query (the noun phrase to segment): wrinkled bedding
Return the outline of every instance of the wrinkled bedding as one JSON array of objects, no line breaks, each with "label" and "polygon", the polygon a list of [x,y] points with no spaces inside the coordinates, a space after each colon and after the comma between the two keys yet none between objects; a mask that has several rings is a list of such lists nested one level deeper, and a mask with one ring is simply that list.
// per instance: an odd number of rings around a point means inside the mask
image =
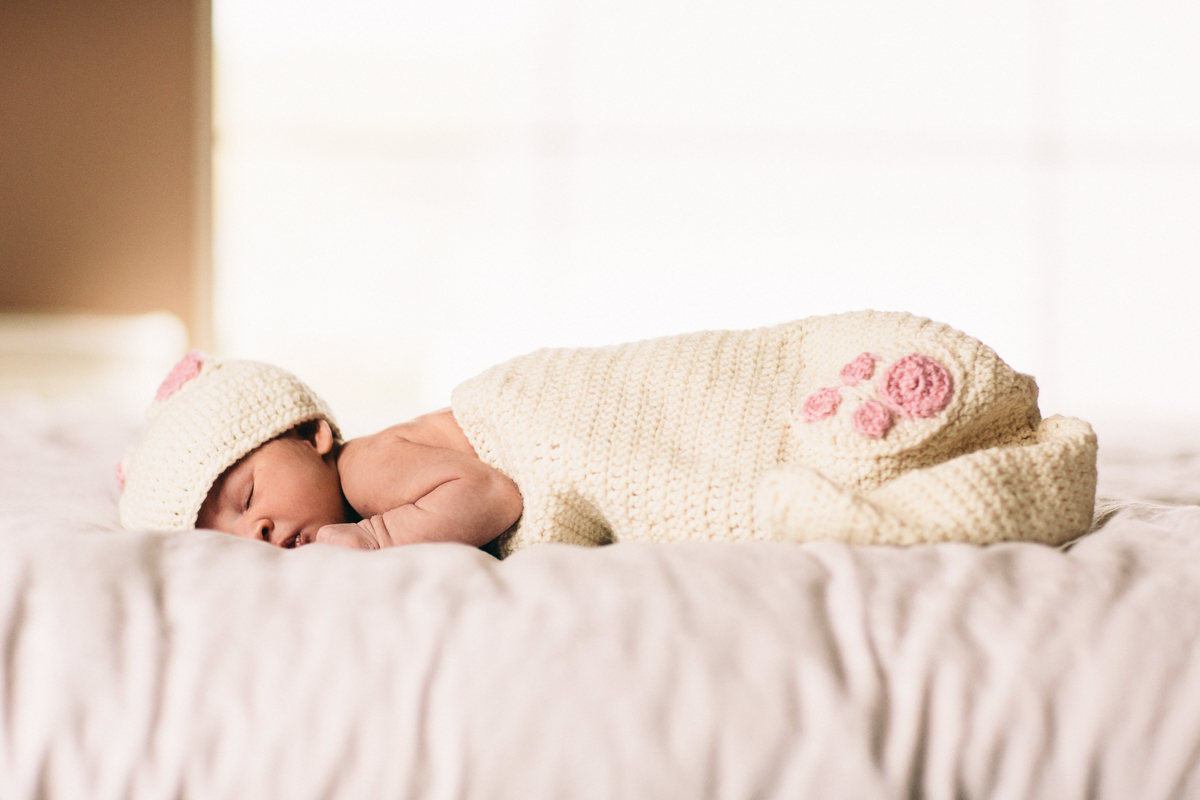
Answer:
[{"label": "wrinkled bedding", "polygon": [[370,553],[311,546],[290,553],[215,533],[125,533],[117,529],[112,465],[137,432],[136,421],[28,400],[4,405],[0,434],[0,797],[7,798],[766,798],[1158,798],[1200,796],[1200,507],[1164,505],[1181,481],[1162,451],[1146,457],[1147,484],[1138,487],[1128,449],[1109,473],[1101,434],[1100,494],[1117,486],[1124,494],[1101,504],[1103,525],[1066,549],[1024,544],[867,548],[833,544],[623,544],[594,549],[544,544],[500,561],[461,545],[425,545]]}]

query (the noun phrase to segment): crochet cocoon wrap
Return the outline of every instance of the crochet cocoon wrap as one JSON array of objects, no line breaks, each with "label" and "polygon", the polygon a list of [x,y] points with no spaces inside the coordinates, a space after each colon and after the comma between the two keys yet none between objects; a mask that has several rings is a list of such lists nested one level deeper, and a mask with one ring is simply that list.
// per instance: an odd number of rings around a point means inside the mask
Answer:
[{"label": "crochet cocoon wrap", "polygon": [[600,348],[543,349],[501,364],[456,387],[451,410],[481,459],[515,481],[524,497],[523,517],[498,541],[501,555],[541,541],[594,545],[620,541],[836,539],[854,543],[902,544],[954,540],[982,543],[1013,539],[1060,543],[1084,533],[1090,524],[1095,490],[1095,437],[1086,422],[1060,417],[1041,420],[1033,378],[1015,372],[984,344],[941,323],[907,314],[866,311],[805,319],[777,326],[743,331],[707,331]]}]

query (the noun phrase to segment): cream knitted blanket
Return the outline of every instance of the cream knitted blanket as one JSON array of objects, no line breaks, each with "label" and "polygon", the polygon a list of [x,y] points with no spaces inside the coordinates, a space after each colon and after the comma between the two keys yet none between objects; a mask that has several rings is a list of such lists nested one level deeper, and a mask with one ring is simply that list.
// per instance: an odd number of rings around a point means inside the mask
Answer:
[{"label": "cream knitted blanket", "polygon": [[907,314],[867,311],[801,320],[773,327],[743,331],[708,331],[601,348],[545,349],[505,362],[458,386],[452,395],[452,411],[481,459],[516,481],[525,501],[522,519],[499,541],[502,555],[539,541],[596,545],[617,541],[842,539],[849,542],[901,544],[950,539],[983,543],[1015,538],[1056,544],[1083,534],[1090,523],[1095,489],[1095,437],[1086,422],[1060,417],[1040,420],[1034,379],[1015,372],[983,344],[947,326]]}]

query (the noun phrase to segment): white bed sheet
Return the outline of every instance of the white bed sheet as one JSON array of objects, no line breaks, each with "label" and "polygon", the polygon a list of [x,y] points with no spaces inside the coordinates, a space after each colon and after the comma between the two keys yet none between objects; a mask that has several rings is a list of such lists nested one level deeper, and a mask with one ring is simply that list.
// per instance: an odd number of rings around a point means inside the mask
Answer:
[{"label": "white bed sheet", "polygon": [[138,426],[126,418],[28,401],[5,405],[0,424],[0,798],[768,798],[825,797],[1168,798],[1200,795],[1200,654],[1200,508],[1120,502],[1109,522],[1065,551],[1034,545],[853,548],[831,543],[531,548],[501,563],[462,545],[427,545],[366,554],[313,546],[290,553],[208,532],[166,534],[118,532],[111,467]]}]

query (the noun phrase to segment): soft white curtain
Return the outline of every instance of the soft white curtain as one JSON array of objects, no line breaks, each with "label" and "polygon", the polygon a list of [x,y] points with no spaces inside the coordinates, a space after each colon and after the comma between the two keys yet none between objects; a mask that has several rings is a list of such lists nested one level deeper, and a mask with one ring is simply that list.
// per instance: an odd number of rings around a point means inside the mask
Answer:
[{"label": "soft white curtain", "polygon": [[223,352],[274,361],[295,370],[329,398],[351,434],[447,403],[451,386],[489,364],[538,346],[605,343],[701,328],[754,326],[806,315],[869,307],[910,310],[949,322],[990,343],[1015,367],[1039,377],[1043,410],[1101,419],[1133,416],[1200,423],[1200,370],[1192,348],[1200,333],[1200,66],[1200,5],[1179,0],[1128,2],[896,2],[773,0],[216,0],[217,93],[216,333]]}]

